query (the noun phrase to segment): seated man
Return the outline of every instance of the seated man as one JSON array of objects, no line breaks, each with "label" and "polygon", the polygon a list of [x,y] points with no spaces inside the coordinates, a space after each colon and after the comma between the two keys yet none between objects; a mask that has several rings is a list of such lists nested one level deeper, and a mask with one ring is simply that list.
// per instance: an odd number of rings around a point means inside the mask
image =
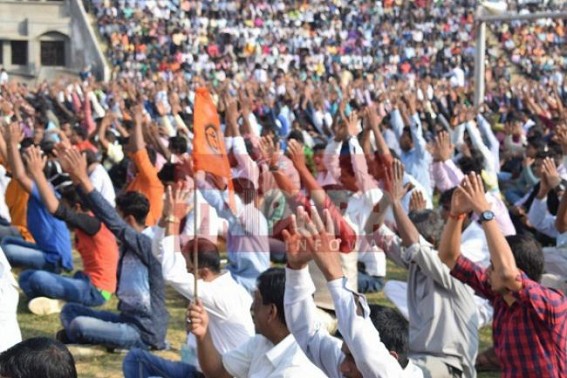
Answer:
[{"label": "seated man", "polygon": [[104,304],[116,290],[116,275],[118,260],[118,247],[115,237],[99,219],[90,214],[81,202],[74,187],[68,187],[63,190],[65,203],[60,202],[43,173],[44,165],[39,148],[31,146],[26,152],[26,160],[28,169],[48,212],[57,218],[66,222],[75,229],[76,247],[80,254],[83,262],[84,271],[77,271],[73,277],[64,277],[50,272],[39,270],[26,270],[21,273],[19,279],[20,286],[30,300],[28,306],[31,312],[38,315],[58,313],[65,302],[79,303],[88,306],[98,306]]},{"label": "seated man", "polygon": [[[409,275],[405,293],[401,301],[409,310],[410,329],[409,334],[410,358],[426,372],[425,376],[450,378],[455,375],[471,377],[475,374],[474,363],[478,348],[478,318],[473,294],[471,289],[450,275],[449,269],[442,263],[433,247],[439,243],[443,226],[443,222],[439,214],[431,210],[415,211],[407,215],[401,202],[405,192],[402,179],[403,169],[399,161],[394,161],[390,176],[393,180],[387,193],[391,203],[399,237],[383,224],[372,236],[379,247],[383,249],[387,256],[398,265],[408,270]],[[398,281],[389,281],[385,288],[385,295],[397,305],[400,300],[390,294],[390,284]],[[382,206],[381,211],[387,210],[388,206]]]},{"label": "seated man", "polygon": [[[314,364],[320,368],[328,377],[381,377],[385,376],[406,377],[423,377],[423,372],[408,359],[409,346],[407,336],[407,327],[406,323],[394,325],[381,323],[378,318],[374,324],[370,317],[370,310],[364,297],[351,291],[347,288],[338,251],[339,241],[333,238],[334,232],[329,212],[325,210],[326,225],[323,225],[315,209],[311,213],[316,222],[309,221],[304,212],[299,210],[299,224],[305,225],[301,232],[293,219],[290,231],[285,232],[288,256],[288,266],[286,273],[285,310],[290,329],[300,345]],[[307,264],[312,257],[327,280],[327,285],[332,295],[338,322],[338,328],[344,342],[332,336],[315,320],[315,306],[312,296],[315,288],[308,271]],[[302,237],[306,232],[310,234],[306,240]],[[393,337],[392,333],[400,334],[400,338]]]},{"label": "seated man", "polygon": [[162,349],[166,347],[165,339],[169,317],[165,305],[164,282],[160,263],[151,253],[152,240],[144,233],[146,217],[149,211],[149,202],[142,194],[135,192],[126,192],[116,198],[116,210],[92,186],[87,173],[86,159],[76,150],[68,149],[61,160],[64,168],[78,187],[79,192],[92,211],[114,234],[121,244],[118,272],[119,281],[117,294],[119,314],[106,311],[96,311],[79,304],[67,303],[61,313],[61,319],[64,330],[58,333],[58,337],[70,343],[101,344],[110,348],[129,348],[133,347]]},{"label": "seated man", "polygon": [[63,378],[77,378],[77,373],[74,358],[65,345],[55,340],[44,337],[34,337],[23,341],[17,344],[0,354],[0,376],[4,377],[17,378],[54,377]]},{"label": "seated man", "polygon": [[221,355],[213,344],[212,337],[209,327],[209,317],[200,300],[195,304],[190,305],[188,312],[188,320],[190,329],[197,339],[197,347],[199,362],[203,371],[206,376],[218,378],[241,377],[293,377],[297,376],[314,377],[325,377],[325,375],[310,362],[288,330],[284,313],[284,306],[285,274],[283,269],[271,268],[258,276],[257,286],[252,307],[253,317],[257,335],[247,340],[237,348]]},{"label": "seated man", "polygon": [[[179,188],[172,191],[168,186],[163,210],[163,214],[158,226],[153,243],[153,253],[161,262],[164,279],[177,291],[189,300],[194,301],[195,280],[193,263],[195,242],[197,243],[198,257],[198,295],[210,319],[210,330],[214,346],[221,353],[229,352],[254,335],[254,327],[250,312],[252,301],[250,294],[232,278],[231,273],[220,271],[220,256],[216,245],[204,238],[193,239],[181,250],[179,243],[180,220],[185,217],[189,208],[187,201],[190,192]],[[190,361],[185,358],[180,362],[166,360],[141,349],[135,349],[130,351],[123,361],[123,373],[126,378],[165,375],[169,377],[189,378],[197,375],[196,361]],[[194,350],[197,344],[193,334],[189,333],[185,347],[189,351],[188,356],[195,356]]]},{"label": "seated man", "polygon": [[[481,177],[473,173],[466,177],[453,195],[451,207],[451,215],[444,230],[439,249],[439,257],[450,269],[453,276],[472,287],[477,293],[490,300],[494,308],[493,335],[496,355],[500,363],[503,377],[564,377],[567,373],[567,300],[564,295],[554,290],[543,287],[539,282],[544,264],[541,248],[534,239],[526,236],[510,236],[505,238],[499,229],[485,197]],[[460,243],[462,224],[464,215],[472,211],[478,215],[488,242],[491,260],[490,268],[485,269],[472,262],[460,254]]]}]

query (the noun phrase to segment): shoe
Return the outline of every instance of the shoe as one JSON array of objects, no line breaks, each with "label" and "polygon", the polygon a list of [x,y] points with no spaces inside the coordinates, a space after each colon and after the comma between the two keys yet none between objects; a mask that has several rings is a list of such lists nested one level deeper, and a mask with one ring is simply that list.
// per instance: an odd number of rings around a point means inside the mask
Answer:
[{"label": "shoe", "polygon": [[60,342],[64,344],[71,344],[72,342],[67,335],[66,330],[64,329],[60,329],[60,330],[56,332],[55,339]]},{"label": "shoe", "polygon": [[60,313],[65,303],[64,301],[45,297],[38,297],[31,300],[28,305],[29,310],[34,314],[39,315],[48,315],[53,314]]},{"label": "shoe", "polygon": [[71,354],[76,358],[83,357],[97,357],[105,355],[108,353],[105,347],[98,345],[73,344],[72,344],[67,344],[66,346]]}]

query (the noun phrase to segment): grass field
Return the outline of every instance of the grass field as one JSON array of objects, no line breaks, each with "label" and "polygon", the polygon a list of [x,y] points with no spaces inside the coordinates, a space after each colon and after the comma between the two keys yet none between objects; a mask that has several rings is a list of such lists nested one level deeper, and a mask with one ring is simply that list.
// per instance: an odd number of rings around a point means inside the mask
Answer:
[{"label": "grass field", "polygon": [[[168,351],[156,352],[157,355],[174,360],[179,360],[181,346],[185,341],[184,320],[186,304],[186,300],[168,287],[166,295],[168,309],[170,313],[170,319],[167,337],[172,348]],[[121,364],[125,354],[117,353],[107,353],[97,357],[75,356],[79,377],[90,378],[109,378],[122,377]],[[53,337],[61,327],[58,315],[39,317],[31,314],[27,308],[27,300],[22,293],[18,310],[18,317],[22,333],[24,338],[39,336]],[[388,262],[388,279],[407,280],[406,272]],[[491,344],[491,332],[489,328],[485,328],[480,331],[481,351]],[[368,295],[369,302],[392,306],[382,293]],[[115,311],[118,300],[114,297],[100,309]],[[479,374],[480,378],[494,378],[500,376],[496,374]],[[80,259],[75,258],[76,267],[80,267]]]}]

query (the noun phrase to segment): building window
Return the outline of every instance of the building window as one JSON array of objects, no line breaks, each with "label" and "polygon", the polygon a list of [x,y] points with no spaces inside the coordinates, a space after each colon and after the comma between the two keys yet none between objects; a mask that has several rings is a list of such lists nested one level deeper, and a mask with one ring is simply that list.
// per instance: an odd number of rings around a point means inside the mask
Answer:
[{"label": "building window", "polygon": [[65,66],[65,41],[41,41],[41,65],[46,66]]},{"label": "building window", "polygon": [[28,65],[28,41],[11,41],[11,65]]}]

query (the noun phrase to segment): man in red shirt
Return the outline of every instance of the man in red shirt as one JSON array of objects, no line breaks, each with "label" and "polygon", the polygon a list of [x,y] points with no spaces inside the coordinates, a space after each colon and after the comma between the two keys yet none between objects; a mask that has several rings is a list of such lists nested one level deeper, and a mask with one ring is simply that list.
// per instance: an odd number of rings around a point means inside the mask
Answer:
[{"label": "man in red shirt", "polygon": [[[567,376],[567,299],[562,293],[544,287],[538,282],[543,272],[543,256],[541,248],[535,240],[526,236],[515,235],[505,238],[499,228],[485,196],[483,182],[479,175],[472,173],[463,180],[453,195],[450,217],[444,230],[439,249],[439,257],[450,269],[453,276],[472,287],[477,294],[490,300],[494,308],[493,331],[494,349],[502,369],[502,377],[542,377],[558,378]],[[477,213],[488,243],[492,264],[486,269],[480,267],[461,255],[459,250],[463,221],[467,213],[473,211]]]}]

